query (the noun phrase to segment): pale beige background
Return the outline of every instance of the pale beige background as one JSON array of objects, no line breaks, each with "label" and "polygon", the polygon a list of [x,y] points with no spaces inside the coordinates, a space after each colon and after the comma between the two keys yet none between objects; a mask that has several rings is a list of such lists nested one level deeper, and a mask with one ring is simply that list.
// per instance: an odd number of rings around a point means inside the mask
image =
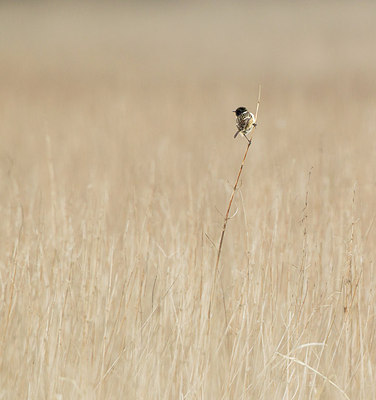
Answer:
[{"label": "pale beige background", "polygon": [[[8,399],[273,399],[375,399],[375,293],[376,133],[375,112],[376,106],[375,3],[334,2],[187,3],[67,3],[21,2],[0,4],[0,283],[0,397]],[[207,317],[216,253],[210,240],[217,244],[225,209],[245,146],[243,138],[233,139],[235,131],[233,109],[242,104],[254,110],[260,83],[262,90],[259,124],[234,204],[237,215],[228,223],[221,263],[221,279],[214,291],[216,300],[209,328]]]}]

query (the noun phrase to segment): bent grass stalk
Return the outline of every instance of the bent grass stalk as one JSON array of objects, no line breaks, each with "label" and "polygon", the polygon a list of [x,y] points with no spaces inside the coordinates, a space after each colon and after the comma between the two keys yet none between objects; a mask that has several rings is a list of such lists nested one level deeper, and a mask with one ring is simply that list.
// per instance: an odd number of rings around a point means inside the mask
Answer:
[{"label": "bent grass stalk", "polygon": [[260,102],[261,92],[261,85],[259,88],[258,100],[257,100],[255,116],[255,124],[252,128],[250,132],[250,139],[249,139],[243,135],[247,140],[248,142],[239,170],[230,198],[225,216],[219,243],[216,260],[213,285],[212,284],[210,299],[208,314],[208,318],[209,322],[208,327],[210,330],[211,309],[215,290],[218,278],[218,274],[220,258],[221,257],[224,238],[228,222],[230,218],[229,216],[233,200],[238,187],[239,182],[243,169],[248,152],[252,142],[252,134],[255,128],[257,121]]}]

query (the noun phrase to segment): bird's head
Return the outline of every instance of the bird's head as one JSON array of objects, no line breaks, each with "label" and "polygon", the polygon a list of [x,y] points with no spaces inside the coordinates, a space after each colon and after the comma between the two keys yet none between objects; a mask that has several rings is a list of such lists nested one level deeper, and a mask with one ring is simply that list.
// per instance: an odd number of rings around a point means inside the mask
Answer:
[{"label": "bird's head", "polygon": [[247,112],[247,109],[244,107],[238,107],[237,109],[232,112],[235,112],[236,116],[238,116],[245,112]]}]

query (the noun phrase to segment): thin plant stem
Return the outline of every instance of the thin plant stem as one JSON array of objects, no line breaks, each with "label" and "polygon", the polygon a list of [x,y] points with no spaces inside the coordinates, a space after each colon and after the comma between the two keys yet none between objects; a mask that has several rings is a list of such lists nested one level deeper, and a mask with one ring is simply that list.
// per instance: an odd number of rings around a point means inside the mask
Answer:
[{"label": "thin plant stem", "polygon": [[[258,112],[260,103],[261,89],[261,85],[259,88],[259,93],[256,108],[255,119],[255,123],[252,127],[250,133],[250,139],[244,136],[248,142],[241,164],[238,173],[231,195],[225,216],[221,234],[219,242],[218,250],[216,260],[214,275],[214,280],[211,292],[208,314],[209,322],[211,315],[211,308],[215,289],[218,277],[219,265],[222,252],[223,243],[228,221],[233,200],[238,187],[239,182],[248,153],[250,147],[252,142],[252,134],[255,128],[258,116]],[[210,321],[209,324],[210,327]]]}]

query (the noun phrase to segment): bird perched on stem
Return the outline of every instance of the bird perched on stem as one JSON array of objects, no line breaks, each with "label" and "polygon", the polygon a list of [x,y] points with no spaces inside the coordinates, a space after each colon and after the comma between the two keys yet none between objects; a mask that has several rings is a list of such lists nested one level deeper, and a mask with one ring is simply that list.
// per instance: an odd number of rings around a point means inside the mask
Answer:
[{"label": "bird perched on stem", "polygon": [[238,130],[235,134],[234,137],[235,139],[240,132],[245,136],[252,130],[252,128],[257,126],[254,115],[250,112],[244,107],[239,107],[235,110],[234,110],[236,117],[236,126]]}]

